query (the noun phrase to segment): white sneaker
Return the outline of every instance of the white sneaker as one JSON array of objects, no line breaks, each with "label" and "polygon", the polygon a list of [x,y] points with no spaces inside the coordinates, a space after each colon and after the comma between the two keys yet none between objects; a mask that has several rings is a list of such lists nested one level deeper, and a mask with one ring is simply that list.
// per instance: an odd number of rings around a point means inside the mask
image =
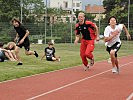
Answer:
[{"label": "white sneaker", "polygon": [[119,73],[119,69],[117,67],[113,67],[112,69],[112,73]]},{"label": "white sneaker", "polygon": [[89,66],[83,66],[84,70],[85,71],[89,70]]},{"label": "white sneaker", "polygon": [[61,60],[59,57],[58,59],[59,63]]}]

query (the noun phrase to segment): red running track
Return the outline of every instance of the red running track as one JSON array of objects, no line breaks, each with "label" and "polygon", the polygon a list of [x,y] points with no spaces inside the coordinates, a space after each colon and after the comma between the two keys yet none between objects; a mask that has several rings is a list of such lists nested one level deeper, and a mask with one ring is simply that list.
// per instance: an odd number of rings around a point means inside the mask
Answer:
[{"label": "red running track", "polygon": [[84,71],[82,67],[80,66],[48,73],[33,76],[5,82],[0,83],[0,100],[127,100],[132,100],[133,94],[133,77],[132,79],[133,73],[133,56],[129,56],[125,57],[119,58],[120,66],[120,74],[112,74],[111,69],[111,64],[107,63],[107,61],[98,62],[88,71]]}]

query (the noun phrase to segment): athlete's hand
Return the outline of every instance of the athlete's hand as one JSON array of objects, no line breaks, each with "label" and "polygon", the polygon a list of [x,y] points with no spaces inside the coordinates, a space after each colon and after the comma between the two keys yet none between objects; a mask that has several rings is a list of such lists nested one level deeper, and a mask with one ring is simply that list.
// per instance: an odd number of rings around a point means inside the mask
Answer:
[{"label": "athlete's hand", "polygon": [[131,40],[131,37],[129,33],[128,35],[126,35],[128,40]]},{"label": "athlete's hand", "polygon": [[24,41],[24,39],[22,39],[19,41],[19,45],[23,43]]},{"label": "athlete's hand", "polygon": [[112,35],[115,36],[119,34],[120,33],[119,30],[114,30],[116,31],[112,32]]},{"label": "athlete's hand", "polygon": [[99,41],[101,39],[98,37],[97,36],[96,41]]}]

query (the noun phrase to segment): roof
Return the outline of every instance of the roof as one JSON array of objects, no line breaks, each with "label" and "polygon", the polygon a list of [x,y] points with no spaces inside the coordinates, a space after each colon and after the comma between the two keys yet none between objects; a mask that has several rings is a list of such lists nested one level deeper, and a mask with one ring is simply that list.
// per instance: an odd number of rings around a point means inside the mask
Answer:
[{"label": "roof", "polygon": [[86,7],[85,5],[85,12],[88,13],[104,13],[105,11],[104,7],[100,5],[92,5],[92,7],[89,3]]}]

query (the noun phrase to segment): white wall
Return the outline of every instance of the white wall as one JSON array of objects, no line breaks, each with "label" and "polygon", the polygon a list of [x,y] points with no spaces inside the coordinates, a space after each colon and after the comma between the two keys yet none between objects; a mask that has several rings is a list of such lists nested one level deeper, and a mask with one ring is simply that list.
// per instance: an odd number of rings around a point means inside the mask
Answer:
[{"label": "white wall", "polygon": [[[76,4],[75,7],[73,6],[72,5],[72,0],[50,0],[50,7],[52,8],[56,7],[54,8],[60,8],[60,7],[65,10],[68,10],[72,9],[72,6],[73,8],[73,9],[77,9],[82,10],[82,4],[81,0],[73,0],[74,5],[75,4],[80,3],[80,7],[76,7]],[[67,9],[65,6],[66,2],[67,4]]]}]

